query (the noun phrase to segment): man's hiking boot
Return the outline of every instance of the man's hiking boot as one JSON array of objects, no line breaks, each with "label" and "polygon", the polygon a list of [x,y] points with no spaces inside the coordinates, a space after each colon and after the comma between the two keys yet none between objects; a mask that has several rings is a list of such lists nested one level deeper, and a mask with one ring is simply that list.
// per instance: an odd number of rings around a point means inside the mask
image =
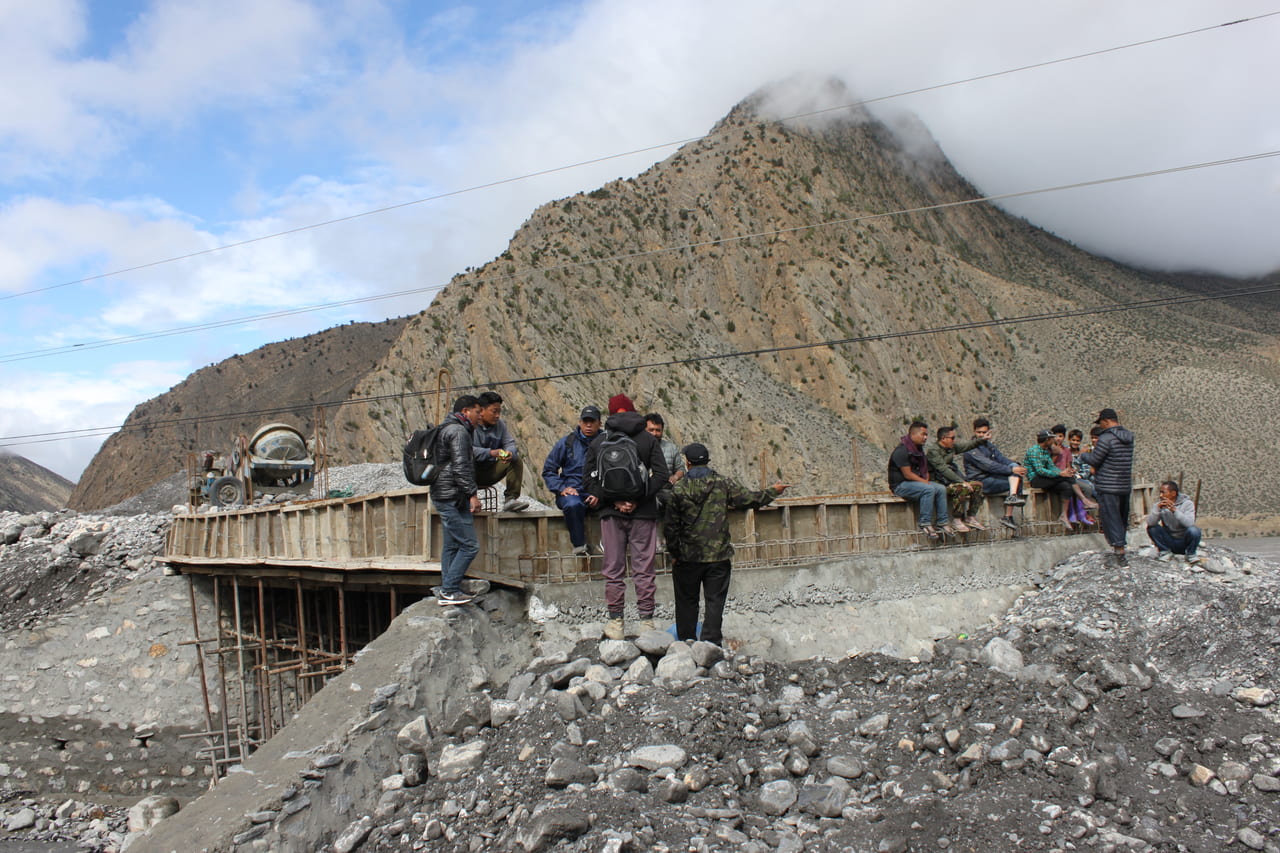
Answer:
[{"label": "man's hiking boot", "polygon": [[604,634],[605,638],[615,640],[621,640],[625,638],[625,623],[622,617],[608,619],[604,629]]},{"label": "man's hiking boot", "polygon": [[656,621],[652,616],[646,617],[642,616],[635,624],[637,634],[642,634],[651,631],[659,630]]}]

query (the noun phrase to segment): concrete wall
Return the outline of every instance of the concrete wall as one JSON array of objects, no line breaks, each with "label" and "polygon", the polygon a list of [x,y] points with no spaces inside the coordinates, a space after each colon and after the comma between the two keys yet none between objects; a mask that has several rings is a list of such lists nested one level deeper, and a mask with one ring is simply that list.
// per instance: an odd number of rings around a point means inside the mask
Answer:
[{"label": "concrete wall", "polygon": [[[1036,576],[1073,552],[1103,547],[1102,536],[1092,534],[1003,541],[986,545],[834,557],[793,566],[735,569],[725,621],[725,636],[745,651],[783,660],[823,656],[840,658],[851,652],[882,650],[904,656],[925,653],[934,638],[968,631],[1007,608],[1015,598],[1033,584]],[[537,585],[532,593],[559,613],[548,620],[571,632],[579,625],[605,619],[602,582]],[[674,618],[670,577],[658,578],[658,615],[669,622]],[[633,591],[628,583],[628,607],[634,617]]]},{"label": "concrete wall", "polygon": [[0,651],[0,780],[24,789],[53,793],[140,794],[153,791],[194,797],[207,786],[207,765],[192,758],[199,742],[178,738],[182,734],[206,729],[195,651],[178,643],[192,637],[187,579],[162,575],[158,569],[95,600],[78,605],[34,630],[10,633]]}]

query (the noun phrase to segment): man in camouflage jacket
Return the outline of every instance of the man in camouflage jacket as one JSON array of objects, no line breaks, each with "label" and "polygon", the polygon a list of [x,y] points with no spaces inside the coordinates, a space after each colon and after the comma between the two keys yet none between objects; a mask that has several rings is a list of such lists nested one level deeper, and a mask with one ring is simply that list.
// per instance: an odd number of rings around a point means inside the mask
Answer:
[{"label": "man in camouflage jacket", "polygon": [[722,619],[730,581],[732,547],[728,523],[728,510],[758,508],[767,505],[788,487],[780,482],[763,491],[752,491],[708,468],[709,454],[705,445],[694,443],[685,447],[683,452],[688,464],[688,473],[674,485],[666,510],[665,533],[667,550],[673,560],[672,575],[678,638],[683,641],[695,640],[700,594],[705,601],[705,611],[700,639],[720,645],[722,641]]}]

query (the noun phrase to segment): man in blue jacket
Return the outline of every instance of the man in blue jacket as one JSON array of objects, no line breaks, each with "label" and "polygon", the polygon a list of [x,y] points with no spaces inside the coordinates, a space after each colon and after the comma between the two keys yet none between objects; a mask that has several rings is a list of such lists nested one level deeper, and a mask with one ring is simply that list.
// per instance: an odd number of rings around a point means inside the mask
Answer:
[{"label": "man in blue jacket", "polygon": [[1013,518],[1013,507],[1026,503],[1022,496],[1023,484],[1027,473],[1026,468],[1003,455],[992,441],[993,431],[988,419],[979,417],[973,421],[973,439],[979,444],[964,454],[966,478],[982,482],[984,494],[1008,494],[1004,501],[1005,512],[999,523],[1016,532],[1017,525]]},{"label": "man in blue jacket", "polygon": [[574,430],[559,440],[548,455],[541,472],[545,485],[555,496],[555,504],[563,513],[575,556],[587,556],[591,553],[586,542],[585,521],[588,510],[585,500],[585,461],[587,450],[599,431],[601,423],[601,411],[592,404],[581,409],[579,424]]}]

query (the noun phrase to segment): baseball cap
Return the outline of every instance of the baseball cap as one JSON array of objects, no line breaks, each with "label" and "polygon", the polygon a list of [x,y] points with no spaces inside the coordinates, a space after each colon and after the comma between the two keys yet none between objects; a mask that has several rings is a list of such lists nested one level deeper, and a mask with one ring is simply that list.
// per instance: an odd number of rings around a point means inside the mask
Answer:
[{"label": "baseball cap", "polygon": [[581,411],[580,416],[580,420],[590,420],[599,421],[601,418],[601,412],[595,405],[587,405]]}]

